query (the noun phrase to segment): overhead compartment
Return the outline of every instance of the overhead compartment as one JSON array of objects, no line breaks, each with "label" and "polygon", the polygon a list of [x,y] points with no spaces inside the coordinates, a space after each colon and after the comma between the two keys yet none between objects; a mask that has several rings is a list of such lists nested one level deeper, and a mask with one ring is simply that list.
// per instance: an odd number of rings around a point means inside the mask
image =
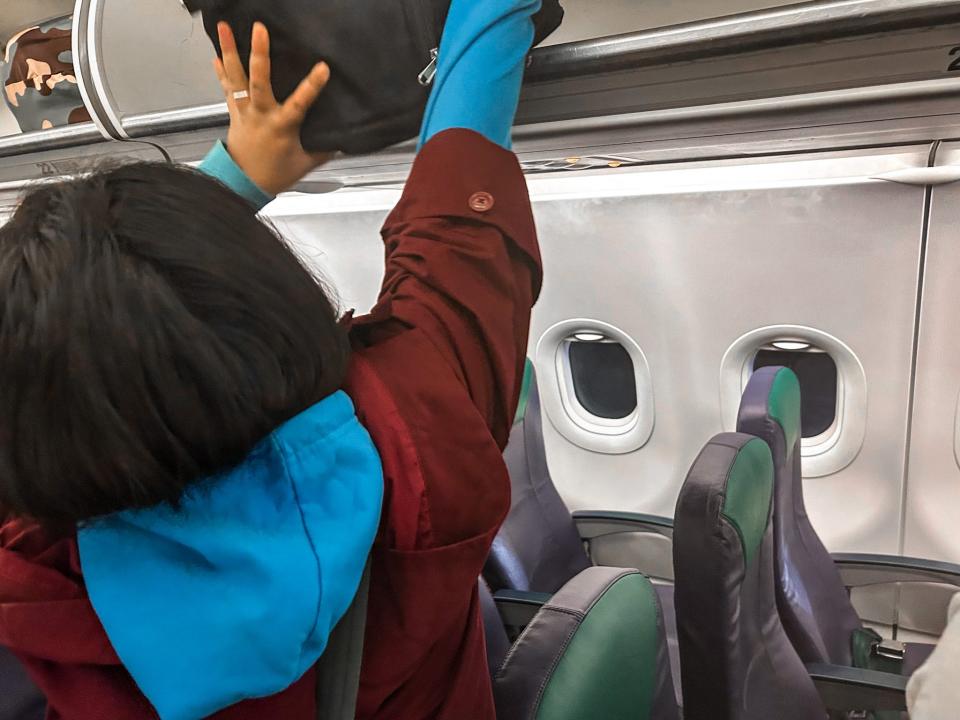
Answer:
[{"label": "overhead compartment", "polygon": [[[674,3],[663,0],[566,0],[569,18],[552,43],[533,52],[518,120],[516,148],[529,172],[586,170],[672,160],[919,141],[958,134],[960,120],[955,111],[960,89],[956,49],[960,32],[960,0],[832,0],[803,3],[773,3],[762,0],[714,0],[709,3]],[[97,127],[70,128],[0,139],[0,183],[17,183],[65,171],[93,156],[129,151],[158,159],[163,151],[177,161],[195,162],[225,130],[226,111],[209,63],[212,50],[199,22],[173,0],[78,0],[74,12],[77,31],[74,42],[81,82]],[[406,144],[373,156],[339,158],[306,180],[303,189],[402,182],[408,170],[413,148]],[[104,138],[150,144],[137,147],[103,144]],[[596,38],[615,30],[622,34]]]}]

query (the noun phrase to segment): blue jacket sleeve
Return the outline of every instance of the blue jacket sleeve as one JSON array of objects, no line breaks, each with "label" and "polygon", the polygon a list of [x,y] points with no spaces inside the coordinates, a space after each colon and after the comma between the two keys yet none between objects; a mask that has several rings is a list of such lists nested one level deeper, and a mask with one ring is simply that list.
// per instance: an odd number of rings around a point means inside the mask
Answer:
[{"label": "blue jacket sleeve", "polygon": [[265,206],[274,199],[255,184],[235,162],[222,142],[218,141],[204,159],[198,168],[202,172],[219,181],[247,200],[259,212]]},{"label": "blue jacket sleeve", "polygon": [[532,17],[540,8],[541,0],[452,0],[439,52],[437,73],[423,123],[420,141],[421,146],[438,133],[448,129],[461,128],[473,130],[505,148],[511,148],[510,132],[518,106],[526,58],[534,38]]}]

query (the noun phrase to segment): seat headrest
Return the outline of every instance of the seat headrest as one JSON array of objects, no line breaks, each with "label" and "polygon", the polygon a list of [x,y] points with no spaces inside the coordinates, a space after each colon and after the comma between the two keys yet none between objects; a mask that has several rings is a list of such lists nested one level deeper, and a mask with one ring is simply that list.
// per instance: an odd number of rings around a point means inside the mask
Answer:
[{"label": "seat headrest", "polygon": [[559,591],[539,613],[517,641],[495,679],[498,719],[578,720],[586,717],[650,719],[657,689],[662,639],[662,617],[656,593],[650,581],[636,570],[592,567],[582,572]]},{"label": "seat headrest", "polygon": [[774,469],[771,451],[766,442],[758,438],[736,433],[724,433],[713,438],[701,452],[688,474],[679,498],[676,513],[677,535],[692,522],[699,528],[692,533],[701,537],[709,528],[711,537],[721,537],[724,524],[735,530],[740,542],[744,566],[749,566],[758,553],[771,518],[771,509],[774,485]]},{"label": "seat headrest", "polygon": [[743,395],[738,418],[737,432],[754,435],[768,442],[775,453],[779,445],[770,436],[779,429],[783,436],[785,453],[788,457],[795,449],[802,436],[801,413],[801,394],[799,380],[793,371],[784,367],[765,367],[754,372]]},{"label": "seat headrest", "polygon": [[748,567],[759,550],[770,519],[774,477],[774,468],[771,452],[767,444],[757,437],[743,444],[732,463],[727,478],[722,514],[737,530],[741,540],[745,563]]},{"label": "seat headrest", "polygon": [[822,701],[780,622],[775,594],[772,519],[774,464],[769,444],[760,438],[740,433],[718,435],[705,447],[692,467],[679,497],[675,522],[674,551],[676,577],[675,594],[681,662],[684,715],[689,718],[806,720],[825,717]]}]

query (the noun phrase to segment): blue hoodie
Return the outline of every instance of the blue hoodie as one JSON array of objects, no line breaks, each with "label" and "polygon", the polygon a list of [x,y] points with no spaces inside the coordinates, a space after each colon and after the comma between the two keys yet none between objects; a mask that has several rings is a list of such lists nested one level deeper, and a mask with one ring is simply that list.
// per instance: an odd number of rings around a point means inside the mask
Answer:
[{"label": "blue hoodie", "polygon": [[169,506],[119,513],[81,527],[78,537],[82,568],[91,602],[123,664],[163,720],[197,720],[246,699],[273,695],[286,689],[315,664],[325,648],[329,634],[353,601],[378,527],[383,493],[383,478],[379,457],[366,430],[358,423],[350,397],[340,391],[284,424],[258,445],[239,467],[192,486],[177,510]]}]

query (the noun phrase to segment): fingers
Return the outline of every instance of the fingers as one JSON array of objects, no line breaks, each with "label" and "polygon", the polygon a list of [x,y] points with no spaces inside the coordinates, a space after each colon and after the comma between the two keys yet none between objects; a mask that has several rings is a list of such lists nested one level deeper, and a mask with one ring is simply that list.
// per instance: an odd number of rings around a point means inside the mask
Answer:
[{"label": "fingers", "polygon": [[281,109],[282,122],[292,126],[299,126],[303,121],[307,113],[319,97],[329,80],[330,76],[329,66],[325,63],[318,63],[285,102]]},{"label": "fingers", "polygon": [[229,25],[221,21],[218,25],[218,32],[221,49],[222,65],[226,82],[225,88],[228,94],[239,91],[248,89],[249,85],[248,79],[241,60],[233,33]]},{"label": "fingers", "polygon": [[265,25],[257,21],[253,27],[251,41],[250,74],[250,94],[253,105],[259,109],[268,110],[276,105],[276,99],[273,92],[271,78],[270,43],[269,33]]},{"label": "fingers", "polygon": [[234,90],[229,81],[223,64],[220,58],[213,58],[213,66],[218,79],[225,96],[228,109],[232,120],[237,109],[237,102],[233,95]]},{"label": "fingers", "polygon": [[228,93],[228,83],[222,61],[217,56],[212,61],[214,70],[224,93]]}]

